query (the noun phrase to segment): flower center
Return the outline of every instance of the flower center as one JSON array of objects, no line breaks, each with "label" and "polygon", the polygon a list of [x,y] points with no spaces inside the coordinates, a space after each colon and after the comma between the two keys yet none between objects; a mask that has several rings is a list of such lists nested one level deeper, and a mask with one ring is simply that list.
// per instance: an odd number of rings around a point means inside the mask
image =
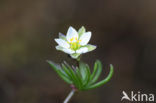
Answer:
[{"label": "flower center", "polygon": [[71,37],[69,44],[70,44],[70,48],[75,51],[81,47],[80,43],[81,41],[80,39],[79,41],[77,37],[73,37],[72,39]]}]

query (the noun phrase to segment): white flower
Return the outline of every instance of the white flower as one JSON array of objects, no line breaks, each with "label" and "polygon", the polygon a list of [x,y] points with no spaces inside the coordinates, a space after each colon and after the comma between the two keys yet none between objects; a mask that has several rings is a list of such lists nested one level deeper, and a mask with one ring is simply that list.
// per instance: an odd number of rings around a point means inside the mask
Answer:
[{"label": "white flower", "polygon": [[55,40],[58,44],[58,46],[56,46],[56,49],[64,52],[70,55],[72,58],[77,59],[81,54],[89,52],[94,50],[95,48],[96,50],[96,46],[88,44],[89,41],[91,37],[91,32],[86,32],[85,28],[83,27],[80,28],[78,32],[72,27],[70,26],[67,32],[67,35],[66,36],[61,33],[59,33],[59,38],[55,39]]}]

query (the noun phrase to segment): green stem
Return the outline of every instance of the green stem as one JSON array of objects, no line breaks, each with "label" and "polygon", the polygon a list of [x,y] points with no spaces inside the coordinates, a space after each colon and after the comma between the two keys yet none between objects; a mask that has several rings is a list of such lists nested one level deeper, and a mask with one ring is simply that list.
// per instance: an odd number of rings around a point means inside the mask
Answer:
[{"label": "green stem", "polygon": [[75,91],[73,88],[66,98],[63,103],[68,103],[72,96],[74,95]]}]

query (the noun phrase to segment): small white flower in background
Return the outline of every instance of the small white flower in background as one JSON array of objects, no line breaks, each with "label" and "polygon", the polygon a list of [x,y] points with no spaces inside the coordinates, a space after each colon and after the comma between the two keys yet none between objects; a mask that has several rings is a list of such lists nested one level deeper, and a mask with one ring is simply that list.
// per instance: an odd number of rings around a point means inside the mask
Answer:
[{"label": "small white flower in background", "polygon": [[70,55],[72,58],[77,59],[81,54],[89,52],[94,50],[95,48],[96,50],[96,46],[88,44],[89,41],[91,37],[91,32],[86,32],[85,28],[83,27],[80,28],[78,32],[72,27],[70,26],[67,32],[67,35],[66,36],[61,33],[59,33],[59,38],[55,39],[55,40],[58,44],[58,46],[56,46],[56,49],[64,52]]}]

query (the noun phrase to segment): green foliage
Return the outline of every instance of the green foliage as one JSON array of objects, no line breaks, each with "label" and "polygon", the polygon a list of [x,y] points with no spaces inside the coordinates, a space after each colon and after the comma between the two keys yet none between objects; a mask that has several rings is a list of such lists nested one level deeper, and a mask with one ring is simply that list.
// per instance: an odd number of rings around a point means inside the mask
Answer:
[{"label": "green foliage", "polygon": [[73,67],[73,66],[71,67],[68,63],[64,62],[61,66],[51,61],[47,61],[50,65],[57,73],[66,83],[74,85],[77,89],[82,91],[83,90],[87,90],[96,88],[103,85],[108,82],[111,78],[113,74],[113,67],[114,66],[110,65],[110,71],[108,75],[105,79],[98,82],[97,82],[102,71],[102,65],[100,61],[98,60],[97,60],[94,65],[94,68],[92,73],[91,74],[90,67],[88,65],[82,62],[79,62],[79,67]]}]

